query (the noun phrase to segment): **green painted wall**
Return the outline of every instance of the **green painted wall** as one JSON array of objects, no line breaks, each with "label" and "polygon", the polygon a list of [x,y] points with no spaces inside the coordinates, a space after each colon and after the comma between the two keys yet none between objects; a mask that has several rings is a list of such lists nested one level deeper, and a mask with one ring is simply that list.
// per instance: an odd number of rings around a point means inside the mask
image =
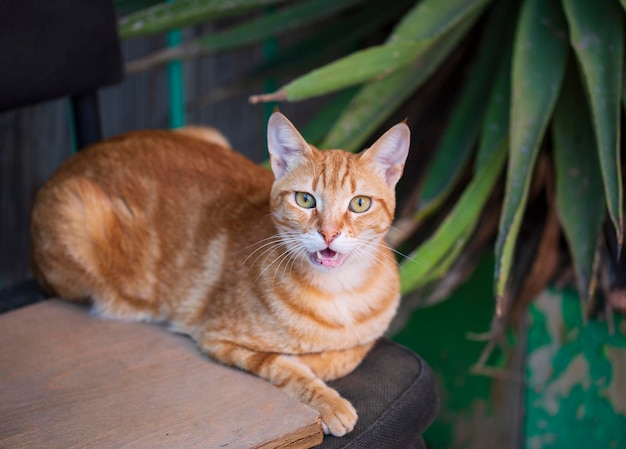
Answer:
[{"label": "green painted wall", "polygon": [[[615,334],[609,335],[607,323],[601,319],[583,323],[579,300],[574,291],[549,289],[539,296],[529,310],[530,326],[527,334],[525,382],[497,379],[470,374],[470,369],[480,356],[484,344],[467,339],[468,332],[480,333],[488,330],[493,311],[493,260],[488,258],[480,263],[472,277],[445,301],[432,307],[416,310],[405,327],[395,336],[395,340],[409,347],[422,356],[432,367],[438,381],[441,403],[439,416],[424,436],[431,449],[501,449],[505,448],[546,449],[626,449],[626,319],[615,319]],[[507,400],[507,391],[522,391],[519,401]],[[515,440],[512,421],[521,425],[521,439]],[[489,365],[503,365],[505,361],[496,355]],[[516,404],[521,413],[515,419],[514,410]]]},{"label": "green painted wall", "polygon": [[570,449],[574,448],[605,449],[626,448],[626,319],[616,319],[614,332],[611,336],[606,321],[599,319],[583,324],[580,304],[577,294],[570,290],[559,291],[551,289],[541,294],[530,309],[532,324],[528,333],[529,341],[526,368],[528,382],[526,392],[525,449]]},{"label": "green painted wall", "polygon": [[[449,299],[434,306],[416,310],[405,327],[393,339],[412,349],[426,360],[433,369],[439,383],[440,405],[440,415],[425,434],[426,443],[433,448],[480,448],[501,447],[502,435],[492,429],[499,424],[499,416],[494,407],[494,383],[491,378],[470,374],[469,369],[479,358],[485,343],[467,340],[467,332],[482,333],[488,330],[494,308],[492,291],[493,275],[493,260],[487,258],[480,263],[472,277],[455,291]],[[474,431],[479,428],[486,429],[479,435]]]}]

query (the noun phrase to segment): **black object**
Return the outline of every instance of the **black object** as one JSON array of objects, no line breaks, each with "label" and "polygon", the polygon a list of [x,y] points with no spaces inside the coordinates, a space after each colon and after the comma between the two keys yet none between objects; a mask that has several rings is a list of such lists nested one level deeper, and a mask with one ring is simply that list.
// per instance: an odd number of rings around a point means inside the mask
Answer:
[{"label": "black object", "polygon": [[102,139],[101,126],[97,94],[95,91],[75,95],[71,97],[71,101],[72,115],[74,118],[76,141],[78,149],[84,148]]},{"label": "black object", "polygon": [[[117,22],[112,0],[3,0],[0,12],[0,112],[69,95],[77,146],[81,149],[102,138],[98,103],[97,88],[119,82],[123,77],[123,65],[117,31]],[[32,296],[22,292],[33,293],[34,280],[0,290],[0,311],[34,300]]]},{"label": "black object", "polygon": [[117,32],[115,13],[112,0],[3,0],[0,16],[0,48],[2,55],[0,66],[0,112],[11,109],[64,96],[70,96],[94,92],[97,88],[121,81],[123,73],[121,54]]},{"label": "black object", "polygon": [[30,279],[14,284],[1,290],[0,291],[0,313],[2,313],[44,300],[48,297],[39,286],[36,281],[32,279]]}]

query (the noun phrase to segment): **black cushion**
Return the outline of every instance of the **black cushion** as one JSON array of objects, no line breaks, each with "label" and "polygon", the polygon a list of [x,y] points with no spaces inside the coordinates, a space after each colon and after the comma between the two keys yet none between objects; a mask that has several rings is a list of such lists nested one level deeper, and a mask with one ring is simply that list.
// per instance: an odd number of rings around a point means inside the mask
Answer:
[{"label": "black cushion", "polygon": [[358,413],[359,419],[353,432],[339,438],[326,436],[320,448],[327,449],[406,449],[410,444],[415,442],[435,418],[438,408],[438,397],[433,373],[425,362],[418,356],[409,350],[386,339],[381,339],[355,371],[348,376],[329,383],[334,388],[344,397],[352,402]]},{"label": "black cushion", "polygon": [[2,57],[0,76],[0,111],[62,96],[80,94],[121,80],[123,74],[121,54],[117,34],[116,19],[112,0],[3,0],[0,10],[0,50]]}]

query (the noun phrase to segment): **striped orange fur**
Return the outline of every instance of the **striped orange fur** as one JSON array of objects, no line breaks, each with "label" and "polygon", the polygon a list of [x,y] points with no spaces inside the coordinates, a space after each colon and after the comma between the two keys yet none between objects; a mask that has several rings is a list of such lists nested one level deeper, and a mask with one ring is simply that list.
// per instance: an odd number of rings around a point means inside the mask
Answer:
[{"label": "striped orange fur", "polygon": [[394,187],[402,172],[409,145],[409,127],[401,123],[390,129],[369,149],[357,155],[338,150],[319,151],[306,143],[292,124],[279,112],[273,114],[267,128],[273,174],[227,147],[229,142],[215,130],[140,131],[103,141],[74,156],[55,173],[37,195],[32,215],[33,271],[44,288],[68,300],[93,302],[94,311],[107,318],[168,322],[172,329],[190,335],[205,353],[219,361],[245,369],[268,380],[319,411],[325,432],[340,436],[352,430],[358,417],[352,405],[324,383],[352,371],[387,328],[400,300],[397,265],[383,238],[392,222],[395,205]]}]

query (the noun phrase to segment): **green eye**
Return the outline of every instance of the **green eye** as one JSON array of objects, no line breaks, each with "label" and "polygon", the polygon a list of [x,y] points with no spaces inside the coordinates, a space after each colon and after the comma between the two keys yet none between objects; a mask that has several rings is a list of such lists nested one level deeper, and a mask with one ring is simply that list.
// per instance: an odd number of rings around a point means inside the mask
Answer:
[{"label": "green eye", "polygon": [[349,208],[352,212],[358,213],[362,213],[366,211],[370,208],[371,204],[371,198],[364,196],[356,196],[350,201]]},{"label": "green eye", "polygon": [[311,209],[315,207],[316,203],[315,198],[311,194],[304,192],[296,192],[295,197],[296,203],[301,207],[307,209]]}]

